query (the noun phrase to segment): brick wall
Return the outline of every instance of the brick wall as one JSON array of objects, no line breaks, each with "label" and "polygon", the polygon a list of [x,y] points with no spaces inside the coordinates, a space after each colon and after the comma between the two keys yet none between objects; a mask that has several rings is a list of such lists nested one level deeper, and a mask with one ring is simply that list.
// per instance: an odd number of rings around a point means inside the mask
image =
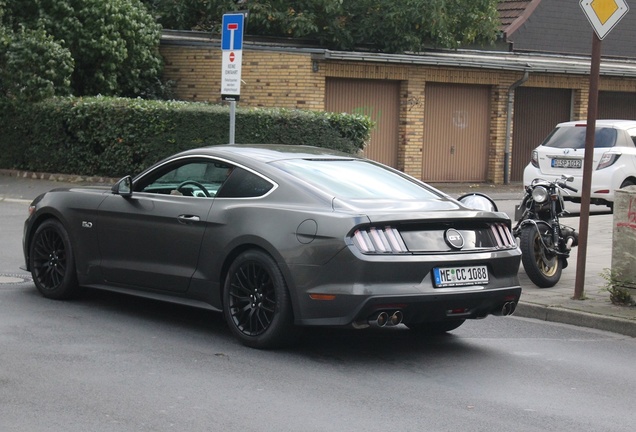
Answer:
[{"label": "brick wall", "polygon": [[[502,183],[504,178],[508,89],[523,74],[510,71],[437,67],[408,64],[392,64],[352,61],[334,61],[317,57],[308,52],[244,49],[240,106],[295,108],[313,110],[323,110],[325,106],[325,77],[398,80],[402,83],[400,90],[401,103],[399,129],[398,168],[409,174],[420,178],[422,165],[423,120],[426,82],[487,85],[491,88],[490,106],[488,182]],[[221,67],[221,51],[218,46],[161,44],[161,52],[165,60],[165,78],[175,81],[175,94],[179,99],[220,103]],[[572,119],[586,119],[590,77],[532,73],[524,86],[573,89]],[[636,79],[601,78],[600,89],[610,91],[636,92]]]}]

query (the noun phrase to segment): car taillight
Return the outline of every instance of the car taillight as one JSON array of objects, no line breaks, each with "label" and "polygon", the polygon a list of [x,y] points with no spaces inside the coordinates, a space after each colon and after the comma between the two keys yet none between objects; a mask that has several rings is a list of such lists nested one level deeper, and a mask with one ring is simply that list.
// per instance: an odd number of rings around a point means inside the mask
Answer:
[{"label": "car taillight", "polygon": [[497,223],[490,226],[490,227],[495,239],[498,248],[508,248],[516,246],[516,242],[511,232],[510,228],[506,225],[502,223]]},{"label": "car taillight", "polygon": [[539,168],[538,153],[537,151],[533,151],[531,155],[531,163],[534,167]]},{"label": "car taillight", "polygon": [[620,154],[610,153],[604,153],[600,160],[596,170],[600,170],[608,167],[612,165],[619,159],[621,155]]},{"label": "car taillight", "polygon": [[379,228],[373,227],[368,228],[355,231],[353,237],[353,241],[357,248],[364,253],[409,253],[406,245],[397,229],[390,227]]}]

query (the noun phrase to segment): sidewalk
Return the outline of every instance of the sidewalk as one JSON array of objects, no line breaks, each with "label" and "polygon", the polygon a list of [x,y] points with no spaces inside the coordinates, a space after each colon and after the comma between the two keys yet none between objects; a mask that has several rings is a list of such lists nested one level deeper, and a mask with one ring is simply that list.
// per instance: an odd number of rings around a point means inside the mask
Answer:
[{"label": "sidewalk", "polygon": [[[577,253],[579,248],[574,248],[568,267],[564,270],[560,281],[555,287],[542,289],[536,287],[527,277],[521,265],[519,273],[520,282],[523,290],[521,300],[514,315],[592,328],[608,331],[629,336],[636,337],[636,307],[618,306],[612,304],[609,299],[609,293],[603,290],[606,282],[601,275],[602,270],[611,268],[613,218],[612,214],[591,215],[589,225],[584,287],[584,300],[572,300],[576,279]],[[36,196],[53,188],[92,184],[112,184],[116,179],[61,175],[39,174],[9,170],[0,170],[0,201],[24,202],[25,206]],[[463,184],[434,184],[432,185],[454,197],[471,192],[479,192],[488,194],[497,202],[508,200],[520,201],[523,192],[520,184],[503,185]],[[578,230],[579,217],[564,218],[561,222]]]}]

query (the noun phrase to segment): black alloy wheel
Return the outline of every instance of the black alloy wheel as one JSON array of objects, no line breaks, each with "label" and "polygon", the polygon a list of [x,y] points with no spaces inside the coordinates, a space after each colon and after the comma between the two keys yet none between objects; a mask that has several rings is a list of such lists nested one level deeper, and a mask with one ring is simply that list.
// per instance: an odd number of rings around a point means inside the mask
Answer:
[{"label": "black alloy wheel", "polygon": [[258,250],[250,250],[239,255],[230,266],[226,279],[224,289],[224,313],[231,330],[245,345],[256,348],[274,348],[283,346],[292,342],[297,338],[299,331],[293,324],[293,313],[288,291],[281,271],[272,258],[267,254]]},{"label": "black alloy wheel", "polygon": [[74,256],[68,234],[59,221],[51,219],[44,222],[38,227],[33,237],[31,244],[29,257],[32,276],[37,289],[45,297],[55,299],[65,299],[76,295],[79,289],[77,279]]}]

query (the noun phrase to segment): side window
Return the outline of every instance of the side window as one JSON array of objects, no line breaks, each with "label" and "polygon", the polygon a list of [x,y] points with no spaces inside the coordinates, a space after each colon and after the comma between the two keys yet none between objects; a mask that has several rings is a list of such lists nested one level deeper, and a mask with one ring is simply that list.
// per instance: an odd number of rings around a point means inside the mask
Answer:
[{"label": "side window", "polygon": [[261,177],[241,168],[235,168],[227,180],[222,186],[218,192],[217,196],[225,198],[243,198],[263,196],[272,189],[274,185],[270,182]]},{"label": "side window", "polygon": [[182,161],[175,164],[171,164],[161,169],[156,171],[140,180],[135,189],[140,192],[198,197],[214,197],[221,186],[231,171],[233,167],[225,163],[199,159],[199,160]]}]

